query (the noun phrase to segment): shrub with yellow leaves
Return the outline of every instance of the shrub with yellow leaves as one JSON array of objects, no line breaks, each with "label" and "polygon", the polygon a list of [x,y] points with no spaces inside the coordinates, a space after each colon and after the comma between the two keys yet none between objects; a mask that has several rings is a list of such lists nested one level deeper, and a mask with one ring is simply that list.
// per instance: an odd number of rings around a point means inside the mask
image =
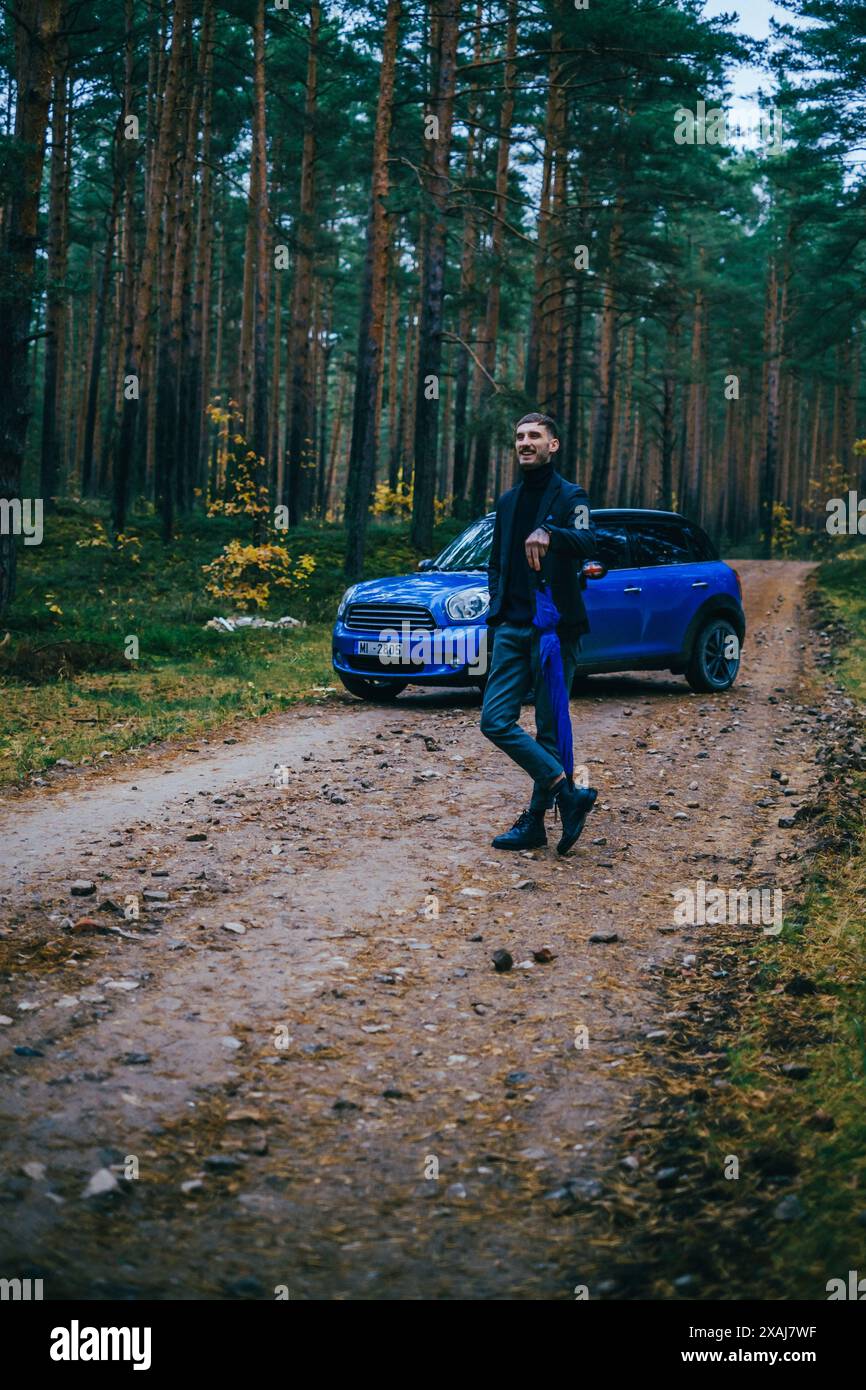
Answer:
[{"label": "shrub with yellow leaves", "polygon": [[[386,482],[376,483],[371,509],[372,514],[377,517],[392,517],[402,520],[408,520],[412,517],[414,487],[400,479],[393,490]],[[434,499],[434,519],[437,524],[450,512],[452,498]]]},{"label": "shrub with yellow leaves", "polygon": [[797,532],[793,524],[789,508],[783,503],[777,501],[772,504],[772,530],[771,549],[774,556],[790,557],[794,551],[797,541]]},{"label": "shrub with yellow leaves", "polygon": [[203,566],[204,573],[209,576],[205,590],[212,596],[242,610],[252,608],[265,609],[278,592],[284,596],[305,594],[309,586],[309,580],[316,567],[315,557],[304,553],[293,559],[285,548],[276,544],[246,545],[235,539],[224,546],[221,554],[211,563]]},{"label": "shrub with yellow leaves", "polygon": [[235,402],[230,400],[225,407],[215,402],[207,406],[206,413],[217,429],[215,457],[215,476],[208,478],[207,515],[248,516],[253,522],[254,535],[270,511],[269,491],[267,486],[265,460],[256,454],[239,428],[243,421],[243,417]]}]

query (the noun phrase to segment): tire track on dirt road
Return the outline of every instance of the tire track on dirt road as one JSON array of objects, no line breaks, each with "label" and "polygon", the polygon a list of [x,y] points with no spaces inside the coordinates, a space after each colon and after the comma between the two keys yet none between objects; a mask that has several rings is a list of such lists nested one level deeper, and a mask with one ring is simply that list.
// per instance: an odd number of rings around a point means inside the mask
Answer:
[{"label": "tire track on dirt road", "polygon": [[[344,697],[258,725],[230,749],[180,755],[58,796],[50,790],[0,812],[5,867],[2,876],[2,1050],[3,1270],[39,1270],[48,1297],[271,1297],[281,1284],[296,1298],[569,1297],[574,1284],[602,1282],[612,1235],[605,1176],[619,1160],[617,1129],[643,1082],[641,1057],[665,1031],[659,972],[692,969],[701,927],[673,927],[674,889],[701,878],[729,886],[794,885],[796,834],[777,825],[808,798],[814,778],[814,715],[797,700],[805,634],[801,595],[808,565],[740,563],[750,627],[739,684],[720,697],[696,696],[667,674],[594,679],[572,706],[577,754],[602,794],[579,844],[565,861],[548,849],[511,857],[488,845],[526,802],[525,777],[479,736],[476,697],[412,693],[388,708],[361,707]],[[101,1197],[81,1196],[89,1177],[136,1157],[140,1175]],[[132,923],[99,906],[133,896],[141,913]],[[82,915],[137,938],[64,925]],[[497,976],[490,955],[504,946],[517,968]],[[71,881],[92,880],[95,893],[71,898]],[[554,962],[521,966],[548,945]],[[286,769],[282,786],[268,781],[275,763]],[[605,929],[618,940],[592,942]]]}]

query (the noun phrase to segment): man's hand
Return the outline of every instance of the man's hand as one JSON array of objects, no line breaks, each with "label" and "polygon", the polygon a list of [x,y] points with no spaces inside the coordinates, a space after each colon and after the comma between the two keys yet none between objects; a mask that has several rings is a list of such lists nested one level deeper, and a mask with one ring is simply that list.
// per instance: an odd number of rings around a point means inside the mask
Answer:
[{"label": "man's hand", "polygon": [[541,571],[542,562],[550,545],[550,535],[544,528],[537,528],[527,538],[525,544],[526,557],[530,568],[536,571]]}]

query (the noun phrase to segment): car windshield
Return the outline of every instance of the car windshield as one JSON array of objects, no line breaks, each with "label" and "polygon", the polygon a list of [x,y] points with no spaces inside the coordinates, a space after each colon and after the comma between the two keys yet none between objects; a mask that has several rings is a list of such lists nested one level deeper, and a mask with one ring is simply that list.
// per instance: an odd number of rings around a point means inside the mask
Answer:
[{"label": "car windshield", "polygon": [[433,568],[442,571],[486,571],[488,564],[492,538],[494,518],[490,516],[481,519],[469,527],[445,548],[434,561]]}]

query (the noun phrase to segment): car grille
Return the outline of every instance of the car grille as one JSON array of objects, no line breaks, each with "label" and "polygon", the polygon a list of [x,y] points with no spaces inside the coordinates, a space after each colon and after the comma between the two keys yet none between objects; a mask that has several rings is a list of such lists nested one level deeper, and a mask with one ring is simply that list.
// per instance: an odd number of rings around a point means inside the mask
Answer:
[{"label": "car grille", "polygon": [[400,630],[403,623],[407,623],[412,631],[419,630],[434,630],[436,625],[432,615],[425,607],[417,605],[362,603],[354,603],[349,606],[345,621],[346,626],[354,631],[378,635],[382,631],[388,629]]}]

